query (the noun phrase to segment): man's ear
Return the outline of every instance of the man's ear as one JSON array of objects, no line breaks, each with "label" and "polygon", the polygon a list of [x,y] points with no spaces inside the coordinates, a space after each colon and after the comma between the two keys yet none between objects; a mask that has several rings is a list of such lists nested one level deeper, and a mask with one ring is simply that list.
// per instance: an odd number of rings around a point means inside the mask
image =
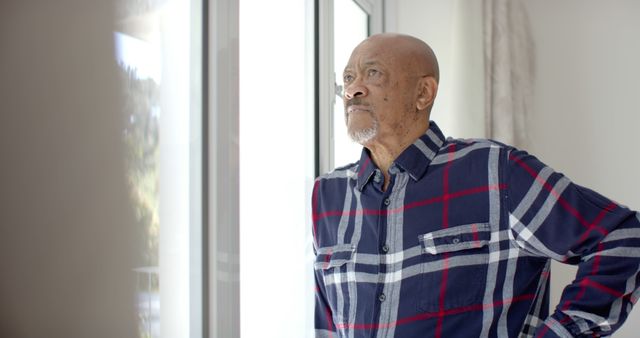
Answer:
[{"label": "man's ear", "polygon": [[419,92],[416,104],[417,111],[422,111],[432,105],[435,99],[437,92],[438,87],[438,83],[436,79],[432,76],[425,76],[420,79],[418,84],[419,88]]}]

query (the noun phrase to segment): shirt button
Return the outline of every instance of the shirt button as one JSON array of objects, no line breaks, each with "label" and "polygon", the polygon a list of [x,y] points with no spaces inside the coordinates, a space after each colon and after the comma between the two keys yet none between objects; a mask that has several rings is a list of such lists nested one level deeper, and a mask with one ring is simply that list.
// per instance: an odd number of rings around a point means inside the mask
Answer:
[{"label": "shirt button", "polygon": [[387,244],[386,244],[382,246],[382,251],[383,253],[387,253],[389,250],[389,248]]},{"label": "shirt button", "polygon": [[378,298],[378,299],[380,302],[384,302],[386,299],[386,297],[384,293],[381,293]]},{"label": "shirt button", "polygon": [[390,204],[390,201],[387,197],[384,201],[384,205],[387,206]]}]

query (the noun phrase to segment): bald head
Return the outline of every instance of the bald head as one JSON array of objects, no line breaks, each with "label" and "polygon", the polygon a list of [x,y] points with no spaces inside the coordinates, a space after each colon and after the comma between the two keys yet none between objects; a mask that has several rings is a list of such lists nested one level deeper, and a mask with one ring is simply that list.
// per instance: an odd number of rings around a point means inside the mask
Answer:
[{"label": "bald head", "polygon": [[360,43],[353,51],[343,73],[345,116],[349,133],[354,140],[370,148],[385,143],[400,143],[412,141],[426,131],[432,106],[436,96],[439,78],[438,64],[432,49],[424,42],[411,36],[385,33],[372,36]]},{"label": "bald head", "polygon": [[363,41],[354,49],[354,53],[361,48],[368,48],[377,49],[393,58],[394,60],[403,64],[406,71],[416,74],[432,76],[439,82],[439,68],[437,59],[431,47],[423,41],[412,36],[394,33],[384,33],[371,36]]}]

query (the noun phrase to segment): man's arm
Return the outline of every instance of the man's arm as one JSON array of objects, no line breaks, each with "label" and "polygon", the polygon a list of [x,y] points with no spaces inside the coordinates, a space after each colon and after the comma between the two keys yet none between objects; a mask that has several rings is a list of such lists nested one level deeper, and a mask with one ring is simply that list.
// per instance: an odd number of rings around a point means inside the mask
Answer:
[{"label": "man's arm", "polygon": [[326,292],[323,280],[322,279],[322,270],[315,270],[315,313],[314,317],[315,337],[318,338],[337,337],[332,317],[332,313],[326,297]]},{"label": "man's arm", "polygon": [[522,151],[512,150],[509,155],[507,168],[509,220],[513,237],[519,246],[533,254],[550,258],[566,263],[579,265],[576,279],[564,289],[561,299],[554,312],[537,330],[536,337],[560,337],[609,335],[621,326],[638,297],[640,254],[640,215],[586,188],[574,184],[561,174],[555,172],[534,157]]},{"label": "man's arm", "polygon": [[[315,284],[315,299],[314,318],[315,338],[331,338],[336,337],[332,313],[326,296],[327,294],[322,270],[314,268]],[[318,211],[319,195],[319,186],[320,180],[316,178],[312,194],[312,203],[313,227],[312,231],[313,239],[313,246],[314,256],[317,260],[318,241],[317,228],[315,217]]]}]

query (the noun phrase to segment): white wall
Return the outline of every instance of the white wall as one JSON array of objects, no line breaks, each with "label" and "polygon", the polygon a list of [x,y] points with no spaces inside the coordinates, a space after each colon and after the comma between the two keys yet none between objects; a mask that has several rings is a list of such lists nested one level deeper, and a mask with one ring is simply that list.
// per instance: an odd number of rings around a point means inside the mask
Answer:
[{"label": "white wall", "polygon": [[484,136],[484,92],[478,89],[484,86],[484,66],[483,62],[481,2],[472,0],[391,0],[386,3],[387,10],[393,17],[387,17],[387,31],[409,34],[423,39],[431,46],[438,58],[440,69],[440,83],[437,97],[430,118],[437,122],[445,135],[466,138]]},{"label": "white wall", "polygon": [[[564,173],[576,183],[587,186],[634,209],[640,209],[640,156],[638,134],[640,123],[640,42],[640,2],[633,0],[599,1],[594,0],[525,0],[535,44],[536,71],[532,113],[528,120],[529,142],[525,148],[559,171]],[[432,117],[451,135],[457,137],[484,136],[484,127],[482,117],[483,102],[481,20],[481,1],[411,0],[390,0],[392,31],[412,34],[429,42],[440,60],[442,82]],[[555,263],[552,278],[552,307],[557,304],[562,287],[574,279],[575,269]],[[636,337],[640,326],[640,310],[636,309],[616,337]],[[467,56],[456,56],[456,47],[466,49]],[[461,16],[470,21],[460,22]]]},{"label": "white wall", "polygon": [[[526,148],[555,169],[565,174],[577,183],[591,188],[636,210],[640,209],[640,141],[637,136],[640,125],[640,25],[640,2],[632,0],[600,1],[568,0],[563,1],[543,0],[526,0],[535,44],[536,73],[532,115],[529,120],[530,142]],[[572,280],[576,270],[556,263],[553,267],[552,284],[552,305],[556,304],[563,286]],[[640,326],[640,310],[636,308],[616,337],[636,337]]]},{"label": "white wall", "polygon": [[0,4],[0,331],[0,337],[135,337],[137,333],[134,291],[133,256],[135,223],[127,188],[122,143],[122,105],[113,48],[113,3],[109,1],[66,0],[53,2],[37,1],[3,0]]}]

